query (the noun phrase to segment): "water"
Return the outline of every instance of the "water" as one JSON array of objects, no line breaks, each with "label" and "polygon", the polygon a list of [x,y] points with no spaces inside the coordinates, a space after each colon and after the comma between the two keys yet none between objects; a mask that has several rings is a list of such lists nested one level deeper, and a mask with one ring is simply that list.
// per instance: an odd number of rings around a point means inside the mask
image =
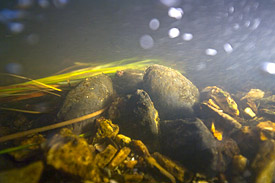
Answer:
[{"label": "water", "polygon": [[[165,5],[165,1],[120,1],[116,0],[110,1],[53,1],[1,1],[1,41],[0,46],[1,72],[11,72],[35,78],[48,75],[71,65],[75,62],[105,62],[135,56],[143,58],[158,58],[177,65],[185,70],[186,74],[196,83],[204,86],[230,83],[230,87],[238,87],[243,82],[252,84],[261,87],[273,88],[273,75],[262,75],[261,68],[264,62],[274,62],[274,24],[271,17],[275,14],[273,9],[275,5],[274,1],[241,1],[217,0],[205,1],[175,0],[174,4],[170,6]],[[258,83],[264,80],[264,84]]]},{"label": "water", "polygon": [[[220,86],[230,92],[247,91],[251,88],[257,88],[273,92],[275,88],[275,24],[274,20],[275,12],[275,0],[154,0],[80,0],[1,0],[0,5],[0,72],[20,75],[32,78],[38,78],[48,76],[74,64],[74,62],[90,62],[99,64],[127,58],[136,57],[143,59],[151,58],[164,60],[166,65],[183,71],[186,76],[200,89],[206,86]],[[0,85],[10,84],[19,80],[1,75]]]}]

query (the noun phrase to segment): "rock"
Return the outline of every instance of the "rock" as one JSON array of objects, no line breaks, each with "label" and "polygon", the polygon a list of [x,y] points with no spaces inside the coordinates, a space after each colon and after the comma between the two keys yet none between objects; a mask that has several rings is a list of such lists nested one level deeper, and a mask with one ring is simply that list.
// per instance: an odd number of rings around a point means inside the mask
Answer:
[{"label": "rock", "polygon": [[[15,162],[11,160],[11,158],[1,155],[0,156],[0,163],[1,161],[0,166],[0,172],[8,169],[14,168],[16,165],[16,163]],[[1,149],[3,149],[2,147]]]},{"label": "rock", "polygon": [[[113,93],[113,87],[111,79],[107,75],[102,74],[94,77],[88,78],[82,82],[68,93],[64,102],[58,114],[59,120],[68,120],[92,113],[101,109],[105,107],[112,101]],[[93,123],[95,118],[91,118],[80,123],[74,124],[73,127],[75,133],[80,133],[89,130],[89,128]]]},{"label": "rock", "polygon": [[22,146],[26,146],[30,145],[29,147],[20,151],[13,151],[9,153],[16,161],[25,161],[28,159],[33,159],[34,157],[42,152],[40,146],[41,148],[41,144],[47,140],[40,134],[36,134],[32,136],[30,136],[22,141],[21,141],[19,145]]},{"label": "rock", "polygon": [[262,122],[261,121],[258,125],[257,123],[257,127],[260,132],[260,136],[261,140],[274,139],[275,139],[275,123],[271,121],[266,121]]},{"label": "rock", "polygon": [[185,77],[179,72],[173,69],[164,66],[158,65],[154,65],[147,68],[144,77],[144,88],[148,93],[153,101],[156,108],[159,111],[161,119],[174,119],[186,117],[189,117],[193,115],[193,107],[199,100],[199,92],[196,86],[193,85],[192,82]]},{"label": "rock", "polygon": [[161,121],[160,125],[161,133],[161,145],[163,153],[168,156],[179,162],[184,166],[190,170],[194,172],[199,172],[204,173],[211,176],[219,169],[224,169],[224,167],[217,167],[218,156],[218,152],[216,148],[216,141],[213,136],[208,129],[201,120],[197,119],[193,119],[185,120],[179,119],[177,120],[171,120]]},{"label": "rock", "polygon": [[201,119],[205,119],[207,125],[209,125],[209,122],[214,122],[217,129],[221,129],[225,134],[229,134],[234,131],[240,129],[242,126],[236,119],[225,113],[221,110],[217,109],[206,102],[202,102],[200,106],[199,116]]},{"label": "rock", "polygon": [[102,180],[98,177],[100,176],[98,168],[92,165],[93,161],[95,160],[95,156],[94,149],[91,148],[85,139],[78,136],[74,134],[67,128],[62,128],[60,133],[55,135],[48,143],[49,150],[46,155],[47,164],[52,166],[56,169],[74,175],[84,178],[92,180]]},{"label": "rock", "polygon": [[113,122],[118,124],[120,128],[121,133],[131,137],[131,138],[144,140],[143,141],[148,144],[146,145],[155,143],[156,138],[159,133],[159,122],[158,113],[153,104],[148,94],[143,90],[137,90],[134,94],[125,96],[127,97],[118,98],[113,102],[109,110],[109,117]]},{"label": "rock", "polygon": [[252,162],[251,166],[254,173],[253,175],[254,179],[253,182],[258,183],[272,183],[273,181],[273,177],[275,173],[275,140],[267,140],[260,144],[260,146],[259,151],[256,156],[254,160]]},{"label": "rock", "polygon": [[1,172],[0,173],[0,182],[3,183],[19,183],[17,182],[24,183],[38,183],[44,167],[43,163],[40,161],[36,162],[35,162],[25,167],[17,169],[12,169],[7,171]]},{"label": "rock", "polygon": [[235,155],[239,155],[240,153],[240,152],[239,148],[237,144],[233,139],[226,137],[221,142],[217,143],[217,149],[219,154],[219,158],[217,162],[218,168],[219,166],[218,171],[221,172],[225,172],[229,164],[231,164]]},{"label": "rock", "polygon": [[248,162],[247,158],[241,155],[236,155],[233,157],[232,166],[232,171],[235,176],[237,174],[238,175],[244,172],[247,166]]},{"label": "rock", "polygon": [[242,128],[237,130],[233,133],[231,134],[231,138],[236,141],[240,149],[240,153],[244,156],[249,160],[251,160],[256,154],[259,147],[260,141],[259,129],[256,127],[243,126]]},{"label": "rock", "polygon": [[245,96],[240,99],[240,100],[249,99],[253,101],[258,100],[263,98],[265,94],[265,92],[259,89],[250,89],[250,90]]},{"label": "rock", "polygon": [[237,103],[234,100],[229,93],[215,86],[208,86],[201,91],[201,96],[202,100],[206,103],[210,105],[216,109],[221,110],[225,113],[226,113],[234,117],[235,116],[239,116],[239,112]]},{"label": "rock", "polygon": [[113,138],[118,135],[119,130],[119,126],[115,124],[113,124],[111,120],[106,119],[103,117],[96,119],[96,123],[97,131],[93,140],[93,142],[94,144],[101,141],[101,139],[109,138]]},{"label": "rock", "polygon": [[141,89],[142,87],[144,72],[143,70],[126,69],[126,70],[117,71],[117,72],[112,80],[113,80],[114,87],[118,94],[127,94],[134,93],[137,89]]},{"label": "rock", "polygon": [[266,105],[265,108],[260,108],[259,112],[261,116],[265,117],[267,119],[273,120],[275,116],[275,109],[274,105]]}]

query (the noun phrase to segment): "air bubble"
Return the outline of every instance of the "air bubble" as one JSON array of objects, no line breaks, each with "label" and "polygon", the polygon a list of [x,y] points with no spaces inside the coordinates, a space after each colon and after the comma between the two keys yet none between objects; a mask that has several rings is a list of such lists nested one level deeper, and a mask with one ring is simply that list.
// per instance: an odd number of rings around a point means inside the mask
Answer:
[{"label": "air bubble", "polygon": [[8,24],[8,26],[11,32],[17,34],[17,33],[21,33],[24,29],[24,25],[22,23],[16,22],[12,22]]},{"label": "air bubble", "polygon": [[183,40],[188,41],[192,40],[193,39],[193,35],[190,33],[184,33],[182,36]]},{"label": "air bubble", "polygon": [[149,35],[143,35],[140,39],[140,46],[144,49],[149,49],[153,47],[154,46],[154,42],[153,38]]},{"label": "air bubble", "polygon": [[275,74],[275,63],[269,62],[265,62],[263,65],[262,69],[266,72],[270,74]]},{"label": "air bubble", "polygon": [[234,13],[234,7],[232,6],[230,7],[229,8],[229,13]]},{"label": "air bubble", "polygon": [[224,44],[224,48],[225,52],[230,53],[234,50],[233,49],[232,47],[229,43],[225,43],[227,44]]},{"label": "air bubble", "polygon": [[184,13],[182,9],[180,8],[173,8],[173,7],[169,9],[168,14],[170,17],[180,20],[178,19],[181,19]]},{"label": "air bubble", "polygon": [[32,34],[28,35],[26,39],[27,41],[30,45],[34,45],[38,43],[39,41],[39,36],[36,34]]},{"label": "air bubble", "polygon": [[217,50],[210,48],[209,48],[205,50],[206,55],[213,56],[215,56],[217,54]]},{"label": "air bubble", "polygon": [[18,75],[22,73],[22,68],[21,64],[15,63],[9,63],[5,66],[5,70],[9,73],[13,74],[17,74]]},{"label": "air bubble", "polygon": [[179,36],[180,34],[180,32],[178,28],[172,28],[168,31],[170,32],[168,33],[170,38],[175,38]]},{"label": "air bubble", "polygon": [[38,0],[38,3],[40,7],[45,8],[49,7],[50,5],[49,1],[47,0]]},{"label": "air bubble", "polygon": [[149,24],[150,29],[155,30],[157,30],[159,28],[160,24],[159,20],[154,18],[154,19],[151,20]]},{"label": "air bubble", "polygon": [[160,2],[166,6],[168,6],[169,7],[178,5],[180,2],[180,0],[160,0]]},{"label": "air bubble", "polygon": [[253,30],[257,29],[259,26],[261,22],[262,21],[258,18],[256,19],[255,19],[251,28]]}]

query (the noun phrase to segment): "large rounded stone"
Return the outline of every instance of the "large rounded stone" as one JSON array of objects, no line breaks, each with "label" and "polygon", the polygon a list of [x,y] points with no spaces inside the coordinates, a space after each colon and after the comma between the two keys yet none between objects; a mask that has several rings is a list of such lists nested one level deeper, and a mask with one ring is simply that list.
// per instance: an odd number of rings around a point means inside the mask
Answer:
[{"label": "large rounded stone", "polygon": [[155,106],[159,113],[161,119],[174,119],[186,117],[189,117],[193,115],[193,107],[199,100],[199,92],[196,86],[193,85],[192,82],[185,77],[179,72],[173,69],[164,66],[158,65],[153,65],[148,68],[144,76],[144,88],[148,93],[153,101]]},{"label": "large rounded stone", "polygon": [[[107,106],[112,101],[113,95],[113,87],[111,79],[106,75],[103,74],[86,79],[68,93],[64,102],[58,114],[59,120],[68,120],[92,113],[97,111]],[[83,132],[84,129],[90,129],[86,127],[92,126],[93,122],[95,118],[92,118],[73,125],[74,132],[78,133]]]},{"label": "large rounded stone", "polygon": [[125,70],[121,70],[116,72],[115,76],[112,78],[115,91],[120,95],[130,94],[135,92],[138,89],[142,88],[142,87],[144,72],[143,70],[127,69]]},{"label": "large rounded stone", "polygon": [[115,100],[114,101],[109,109],[109,117],[113,122],[118,124],[120,128],[120,132],[130,137],[135,139],[139,139],[145,142],[150,149],[154,149],[158,147],[157,141],[159,133],[159,120],[158,113],[153,104],[148,94],[143,90],[138,90],[132,94],[125,97],[120,97]]}]

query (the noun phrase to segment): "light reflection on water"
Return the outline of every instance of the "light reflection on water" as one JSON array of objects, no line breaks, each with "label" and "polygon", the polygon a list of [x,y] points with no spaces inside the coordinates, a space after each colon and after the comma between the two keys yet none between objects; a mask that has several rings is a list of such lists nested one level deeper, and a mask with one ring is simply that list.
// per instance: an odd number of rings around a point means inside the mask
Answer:
[{"label": "light reflection on water", "polygon": [[261,87],[274,88],[271,82],[274,79],[272,73],[263,68],[265,63],[273,63],[275,56],[274,37],[275,24],[271,18],[274,14],[275,1],[270,0],[266,1],[248,0],[237,1],[225,0],[198,1],[184,0],[137,1],[115,0],[110,1],[44,0],[33,1],[22,0],[18,1],[4,1],[3,6],[0,10],[1,32],[0,52],[1,66],[1,72],[10,72],[32,77],[40,77],[48,75],[71,65],[75,62],[105,62],[129,57],[154,58],[166,60],[168,65],[177,63],[177,68],[185,70],[185,74],[197,85],[220,85],[230,87],[242,88],[244,83],[250,84]]}]

